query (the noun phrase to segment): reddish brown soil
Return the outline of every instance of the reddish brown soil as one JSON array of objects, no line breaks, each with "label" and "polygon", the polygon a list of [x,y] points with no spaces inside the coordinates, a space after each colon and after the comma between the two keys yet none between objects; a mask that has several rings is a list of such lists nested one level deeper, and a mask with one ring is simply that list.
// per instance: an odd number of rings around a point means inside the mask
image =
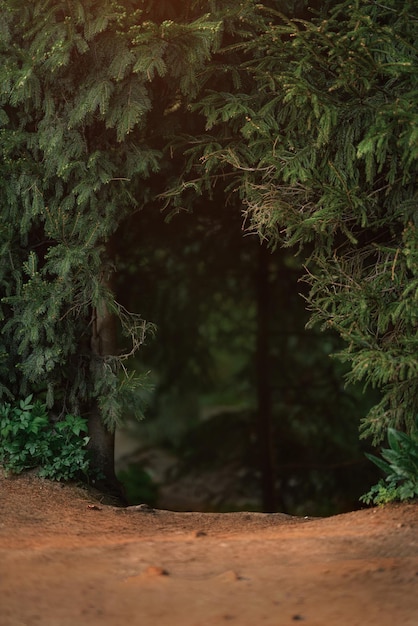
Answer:
[{"label": "reddish brown soil", "polygon": [[298,622],[311,626],[418,626],[418,504],[393,505],[321,519],[296,518],[281,514],[232,513],[228,514],[182,513],[137,508],[119,509],[103,504],[82,489],[45,482],[33,477],[0,479],[0,626],[217,626],[231,624],[242,626],[289,626]]}]

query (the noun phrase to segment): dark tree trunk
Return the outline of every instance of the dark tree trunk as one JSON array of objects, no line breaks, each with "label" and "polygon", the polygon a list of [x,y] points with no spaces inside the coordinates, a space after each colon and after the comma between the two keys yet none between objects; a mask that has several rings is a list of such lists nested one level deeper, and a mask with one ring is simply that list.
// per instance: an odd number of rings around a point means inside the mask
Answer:
[{"label": "dark tree trunk", "polygon": [[265,512],[273,512],[277,510],[276,476],[274,436],[272,408],[271,373],[270,343],[271,307],[271,288],[269,276],[269,265],[270,253],[266,244],[262,243],[259,248],[258,266],[256,277],[257,318],[256,357],[257,407],[256,423],[258,443],[259,465],[261,473],[262,507]]},{"label": "dark tree trunk", "polygon": [[92,457],[92,464],[95,470],[103,477],[97,481],[97,485],[101,488],[112,491],[115,487],[117,481],[114,469],[114,448],[115,440],[114,433],[108,430],[104,424],[101,417],[99,408],[96,401],[93,401],[89,414],[88,421],[88,427],[90,439],[89,447]]},{"label": "dark tree trunk", "polygon": [[[115,457],[115,433],[107,428],[103,421],[97,401],[95,399],[91,404],[88,417],[88,424],[90,440],[89,446],[92,456],[93,467],[103,476],[96,481],[97,487],[104,492],[117,498],[121,503],[126,504],[122,487],[116,476],[114,467]],[[117,322],[115,315],[110,310],[103,300],[92,312],[92,323],[91,346],[93,358],[101,358],[118,353]],[[112,275],[110,273],[102,278],[103,287],[111,288]]]}]

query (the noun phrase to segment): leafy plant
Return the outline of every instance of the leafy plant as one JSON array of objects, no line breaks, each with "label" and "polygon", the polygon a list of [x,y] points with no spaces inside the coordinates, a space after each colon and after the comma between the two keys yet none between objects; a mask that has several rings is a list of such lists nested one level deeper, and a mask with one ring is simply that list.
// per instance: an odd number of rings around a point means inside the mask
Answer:
[{"label": "leafy plant", "polygon": [[89,468],[89,461],[88,452],[85,447],[89,440],[89,436],[79,436],[87,431],[87,421],[78,416],[66,415],[64,419],[53,424],[47,414],[45,405],[38,401],[32,402],[33,396],[31,395],[14,405],[7,403],[0,404],[0,465],[9,473],[18,474],[25,470],[39,467],[39,476],[55,480],[69,480],[81,473],[87,475]]},{"label": "leafy plant", "polygon": [[371,488],[369,492],[361,496],[360,500],[366,503],[383,504],[397,500],[403,501],[418,497],[418,420],[417,418],[415,430],[409,435],[391,428],[388,429],[387,437],[390,448],[381,450],[382,459],[370,454],[365,455],[384,472],[388,475]]}]

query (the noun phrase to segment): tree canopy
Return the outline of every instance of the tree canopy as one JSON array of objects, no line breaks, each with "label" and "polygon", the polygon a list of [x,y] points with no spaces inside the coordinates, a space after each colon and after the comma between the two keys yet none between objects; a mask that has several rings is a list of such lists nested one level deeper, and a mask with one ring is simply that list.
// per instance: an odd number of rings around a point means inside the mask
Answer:
[{"label": "tree canopy", "polygon": [[[339,357],[351,363],[350,381],[362,381],[383,391],[383,397],[363,422],[363,435],[371,435],[377,443],[383,436],[388,425],[409,430],[414,427],[417,410],[416,304],[417,284],[417,215],[416,211],[418,142],[417,81],[417,45],[418,15],[416,3],[350,1],[323,4],[318,14],[308,19],[291,19],[273,8],[258,7],[266,17],[266,29],[258,38],[230,49],[246,54],[239,67],[246,80],[245,89],[213,90],[204,92],[192,107],[206,117],[206,132],[190,142],[193,155],[182,186],[210,187],[215,176],[229,176],[231,189],[241,194],[251,226],[274,243],[302,248],[307,258],[307,281],[311,287],[307,301],[312,313],[311,321],[336,330],[347,343]],[[172,192],[176,203],[184,202],[178,188]],[[235,66],[230,69],[231,77],[237,72]]]},{"label": "tree canopy", "polygon": [[[174,212],[222,197],[225,207],[242,212],[245,226],[272,244],[301,250],[306,260],[307,301],[312,323],[337,332],[347,344],[339,356],[351,365],[350,379],[379,388],[384,394],[363,423],[363,433],[378,442],[389,425],[410,431],[417,415],[418,389],[416,295],[418,291],[416,188],[418,147],[417,76],[418,9],[415,2],[347,0],[337,3],[238,0],[218,1],[99,0],[51,1],[0,0],[0,202],[1,298],[0,393],[3,398],[38,393],[58,419],[67,411],[89,416],[92,433],[111,432],[127,407],[137,411],[142,378],[125,366],[143,343],[151,326],[137,313],[129,313],[115,297],[116,254],[127,226],[145,205],[157,211],[164,201]],[[102,469],[110,469],[103,458],[113,447],[111,436],[102,450]]]},{"label": "tree canopy", "polygon": [[[4,321],[2,336],[2,395],[23,396],[33,389],[44,396],[48,407],[61,416],[63,409],[84,414],[96,403],[101,421],[111,430],[121,417],[124,405],[136,406],[139,380],[124,369],[124,358],[132,354],[144,340],[146,324],[139,315],[129,314],[116,302],[112,288],[114,265],[112,247],[119,225],[148,199],[151,189],[144,181],[160,168],[165,139],[177,108],[185,106],[183,100],[196,92],[197,77],[220,42],[223,26],[222,11],[203,12],[204,3],[184,3],[181,9],[170,2],[125,2],[82,0],[74,2],[1,1],[0,138],[1,162],[1,256],[0,282],[3,290],[0,315]],[[122,355],[116,342],[116,320],[131,343]],[[238,20],[239,4],[232,1],[222,8],[227,21]]]}]

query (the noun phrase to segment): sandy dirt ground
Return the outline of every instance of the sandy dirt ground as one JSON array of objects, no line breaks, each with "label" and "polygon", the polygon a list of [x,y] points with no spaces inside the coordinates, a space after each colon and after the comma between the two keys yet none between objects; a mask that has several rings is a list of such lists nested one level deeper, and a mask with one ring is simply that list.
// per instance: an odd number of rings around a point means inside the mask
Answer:
[{"label": "sandy dirt ground", "polygon": [[228,624],[240,626],[289,626],[298,622],[311,626],[418,626],[418,504],[391,505],[322,519],[292,517],[283,514],[231,513],[178,513],[139,507],[121,509],[104,504],[83,489],[46,482],[35,477],[0,478],[0,626],[219,626]]}]

